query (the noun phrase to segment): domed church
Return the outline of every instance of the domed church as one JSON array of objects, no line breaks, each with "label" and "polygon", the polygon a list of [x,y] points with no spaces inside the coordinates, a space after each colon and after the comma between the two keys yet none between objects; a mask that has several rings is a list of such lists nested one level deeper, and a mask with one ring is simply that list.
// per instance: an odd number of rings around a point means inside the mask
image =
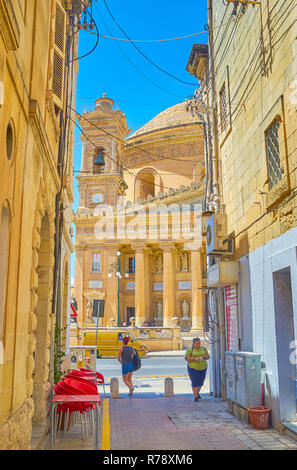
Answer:
[{"label": "domed church", "polygon": [[202,237],[201,213],[204,194],[204,177],[205,173],[202,124],[187,111],[185,102],[177,104],[163,111],[131,135],[125,115],[121,110],[113,109],[114,101],[104,95],[96,101],[94,110],[78,116],[82,132],[82,150],[81,171],[78,175],[79,205],[74,218],[76,229],[76,251],[74,293],[78,306],[78,322],[85,326],[94,324],[94,314],[99,315],[99,326],[128,326],[133,318],[137,326],[146,322],[147,325],[168,327],[177,322],[184,331],[200,332],[203,325],[203,309],[205,278],[205,247]]}]

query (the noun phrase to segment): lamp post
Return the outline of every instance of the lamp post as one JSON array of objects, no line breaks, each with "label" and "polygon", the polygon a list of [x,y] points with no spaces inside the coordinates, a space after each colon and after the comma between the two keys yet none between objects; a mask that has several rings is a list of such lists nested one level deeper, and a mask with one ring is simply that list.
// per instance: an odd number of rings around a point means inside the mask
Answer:
[{"label": "lamp post", "polygon": [[117,327],[121,326],[120,325],[120,279],[124,276],[129,279],[129,274],[125,264],[120,261],[121,252],[117,250],[117,260],[116,262],[111,264],[109,268],[108,277],[112,277],[114,274],[117,278]]}]

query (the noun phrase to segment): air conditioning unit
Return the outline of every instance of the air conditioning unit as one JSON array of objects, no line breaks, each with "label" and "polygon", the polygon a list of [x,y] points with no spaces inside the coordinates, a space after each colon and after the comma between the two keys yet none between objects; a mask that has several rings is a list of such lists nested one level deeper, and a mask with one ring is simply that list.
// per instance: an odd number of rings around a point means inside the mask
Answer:
[{"label": "air conditioning unit", "polygon": [[239,261],[220,261],[207,269],[207,286],[208,288],[228,286],[239,282]]},{"label": "air conditioning unit", "polygon": [[213,215],[209,217],[207,225],[206,238],[207,245],[206,248],[206,252],[208,256],[228,256],[233,255],[233,242],[228,238],[227,231],[227,215],[214,213]]}]

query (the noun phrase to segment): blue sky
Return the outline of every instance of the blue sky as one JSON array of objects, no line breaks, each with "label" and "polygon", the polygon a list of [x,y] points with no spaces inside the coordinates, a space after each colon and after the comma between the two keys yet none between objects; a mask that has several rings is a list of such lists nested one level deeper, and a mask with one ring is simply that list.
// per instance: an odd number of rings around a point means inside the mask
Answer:
[{"label": "blue sky", "polygon": [[[100,37],[99,43],[95,51],[88,56],[79,60],[79,70],[77,88],[76,108],[78,112],[88,111],[95,108],[95,100],[105,94],[114,100],[116,108],[120,108],[126,115],[129,127],[133,132],[165,109],[191,96],[197,87],[197,80],[185,70],[194,43],[207,43],[208,33],[184,39],[166,42],[150,43],[134,43],[153,62],[170,74],[185,82],[194,84],[186,85],[166,75],[151,64],[129,43]],[[114,18],[130,39],[150,40],[180,37],[204,31],[204,26],[207,22],[207,0],[131,0],[124,2],[120,0],[105,0]],[[93,0],[93,16],[101,35],[127,39],[110,16],[103,0]],[[88,53],[95,44],[97,36],[81,31],[79,41],[79,56]],[[81,148],[79,131],[76,127],[75,136],[74,168],[77,172],[80,168]],[[75,197],[73,209],[76,210],[78,203],[77,181],[74,177],[74,191]],[[72,262],[72,277],[74,277],[74,256]]]}]

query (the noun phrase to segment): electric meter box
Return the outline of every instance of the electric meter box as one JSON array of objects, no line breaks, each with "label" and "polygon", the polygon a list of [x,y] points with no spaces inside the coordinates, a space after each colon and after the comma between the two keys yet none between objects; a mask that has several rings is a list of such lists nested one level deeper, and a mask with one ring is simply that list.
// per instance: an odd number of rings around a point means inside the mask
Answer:
[{"label": "electric meter box", "polygon": [[247,409],[252,406],[259,406],[261,399],[261,354],[252,352],[232,351],[226,351],[225,354],[226,362],[225,360],[226,373],[227,399],[232,401]]},{"label": "electric meter box", "polygon": [[252,352],[245,352],[237,351],[235,355],[236,365],[237,391],[236,389],[236,403],[245,408],[248,408],[252,406],[260,406],[261,396],[261,354]]},{"label": "electric meter box", "polygon": [[96,347],[86,346],[70,346],[70,351],[71,369],[85,368],[96,371]]},{"label": "electric meter box", "polygon": [[225,360],[226,374],[226,381],[227,395],[227,399],[232,400],[230,401],[236,402],[237,383],[236,378],[236,364],[235,351],[226,351],[225,354],[226,362]]}]

